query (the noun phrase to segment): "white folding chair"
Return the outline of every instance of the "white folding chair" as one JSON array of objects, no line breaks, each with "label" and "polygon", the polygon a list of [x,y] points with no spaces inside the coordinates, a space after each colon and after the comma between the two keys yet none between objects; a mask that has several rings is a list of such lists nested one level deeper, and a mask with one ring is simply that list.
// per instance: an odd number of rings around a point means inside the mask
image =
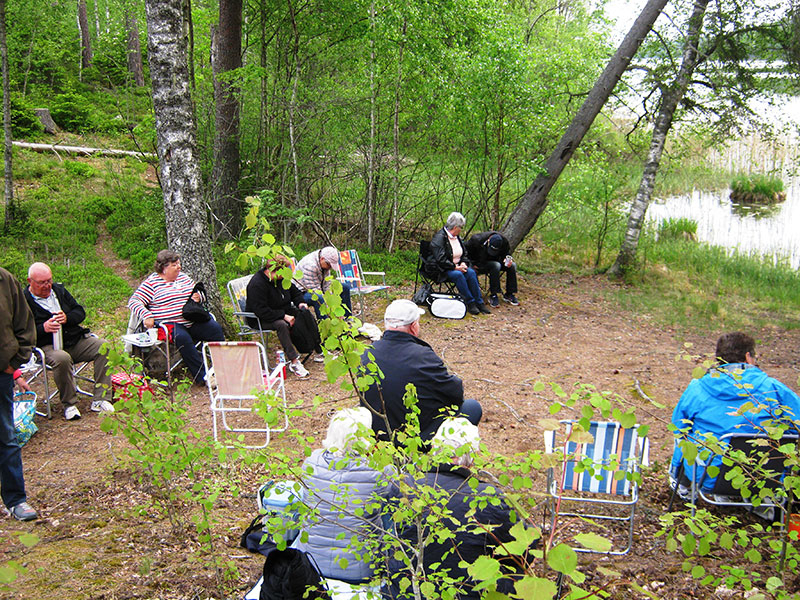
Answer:
[{"label": "white folding chair", "polygon": [[[363,314],[364,310],[364,305],[363,296],[373,292],[383,291],[391,287],[386,284],[385,276],[385,272],[381,271],[363,271],[361,265],[359,256],[355,249],[345,250],[340,252],[340,261],[338,265],[332,265],[338,274],[339,279],[346,282],[350,285],[350,292],[351,296],[358,296],[359,304],[359,309],[358,314],[354,312],[354,316]],[[366,277],[369,276],[376,278],[380,277],[381,284],[367,284]]]},{"label": "white folding chair", "polygon": [[591,520],[628,522],[627,546],[621,551],[603,551],[575,546],[574,551],[620,555],[628,553],[632,547],[635,510],[638,499],[638,482],[630,474],[639,473],[641,465],[647,464],[649,447],[647,438],[638,435],[638,424],[631,428],[624,428],[617,422],[591,422],[587,432],[575,421],[561,421],[563,430],[545,431],[545,450],[548,455],[560,450],[561,454],[558,470],[551,466],[547,472],[548,508],[551,514],[551,527],[555,528],[559,517],[570,516]]},{"label": "white folding chair", "polygon": [[[213,422],[214,439],[218,440],[225,434],[243,435],[246,448],[263,448],[269,444],[271,432],[285,431],[288,427],[288,417],[286,406],[284,364],[279,364],[269,373],[264,346],[257,342],[208,342],[203,344],[203,358],[206,370]],[[258,411],[259,399],[266,395],[270,408],[263,407],[260,415]]]}]

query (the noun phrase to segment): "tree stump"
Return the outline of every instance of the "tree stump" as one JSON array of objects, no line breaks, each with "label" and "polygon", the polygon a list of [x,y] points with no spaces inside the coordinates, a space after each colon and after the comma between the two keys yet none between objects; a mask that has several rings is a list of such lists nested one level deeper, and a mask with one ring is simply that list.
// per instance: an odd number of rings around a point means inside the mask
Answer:
[{"label": "tree stump", "polygon": [[55,134],[58,128],[53,120],[51,115],[49,109],[45,108],[34,108],[36,114],[43,126],[46,133],[51,134]]}]

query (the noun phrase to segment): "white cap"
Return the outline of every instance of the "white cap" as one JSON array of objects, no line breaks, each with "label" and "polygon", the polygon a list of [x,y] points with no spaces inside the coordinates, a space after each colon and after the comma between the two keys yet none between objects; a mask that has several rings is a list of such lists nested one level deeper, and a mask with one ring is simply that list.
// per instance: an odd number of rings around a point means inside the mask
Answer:
[{"label": "white cap", "polygon": [[386,326],[393,327],[401,327],[409,325],[419,320],[420,316],[426,311],[420,309],[413,301],[403,299],[396,300],[389,304],[386,309],[384,315],[384,322]]}]

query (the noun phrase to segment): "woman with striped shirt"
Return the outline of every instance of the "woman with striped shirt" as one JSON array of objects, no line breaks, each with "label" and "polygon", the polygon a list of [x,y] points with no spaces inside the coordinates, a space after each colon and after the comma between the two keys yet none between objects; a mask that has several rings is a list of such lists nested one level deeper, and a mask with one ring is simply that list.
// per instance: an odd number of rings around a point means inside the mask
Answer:
[{"label": "woman with striped shirt", "polygon": [[189,370],[195,383],[202,383],[206,375],[201,356],[194,345],[199,341],[224,341],[224,335],[221,327],[213,318],[204,323],[186,321],[182,315],[182,308],[191,295],[198,302],[199,294],[192,294],[195,283],[189,276],[181,272],[180,255],[169,250],[163,250],[158,253],[155,263],[155,272],[148,276],[130,298],[127,306],[141,321],[147,329],[162,323],[173,324],[173,340]]}]

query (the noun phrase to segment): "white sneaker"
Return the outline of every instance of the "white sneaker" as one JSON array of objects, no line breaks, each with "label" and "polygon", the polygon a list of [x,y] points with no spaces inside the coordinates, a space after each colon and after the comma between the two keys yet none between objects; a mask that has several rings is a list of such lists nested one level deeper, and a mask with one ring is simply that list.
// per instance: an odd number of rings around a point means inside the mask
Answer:
[{"label": "white sneaker", "polygon": [[81,414],[78,408],[73,405],[69,405],[65,410],[64,415],[66,420],[76,420],[81,418]]},{"label": "white sneaker", "polygon": [[98,401],[94,401],[91,403],[90,410],[94,411],[94,412],[111,413],[115,412],[114,406],[109,402],[105,400],[100,400]]},{"label": "white sneaker", "polygon": [[322,363],[326,360],[323,353],[315,353],[313,357],[313,361],[318,363]]},{"label": "white sneaker", "polygon": [[298,361],[290,363],[288,366],[289,370],[302,379],[309,377],[309,372],[305,368],[302,363],[298,360]]}]

